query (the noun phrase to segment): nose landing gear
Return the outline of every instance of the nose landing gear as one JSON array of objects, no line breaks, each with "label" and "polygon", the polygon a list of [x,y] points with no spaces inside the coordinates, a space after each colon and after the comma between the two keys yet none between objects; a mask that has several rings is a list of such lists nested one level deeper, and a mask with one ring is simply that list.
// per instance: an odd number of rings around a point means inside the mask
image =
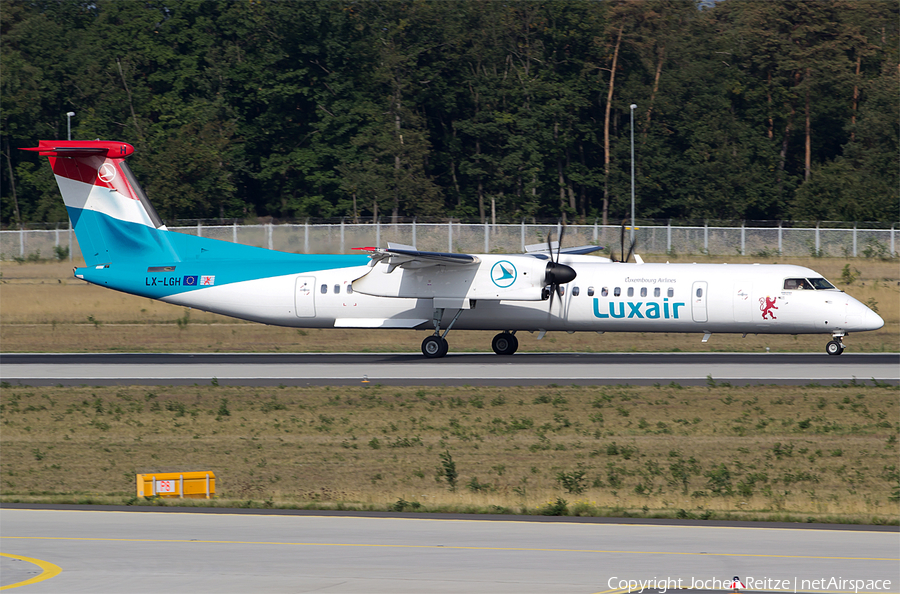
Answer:
[{"label": "nose landing gear", "polygon": [[842,333],[835,333],[832,340],[827,343],[825,349],[827,354],[835,356],[840,355],[843,353],[845,347],[842,342],[842,337],[846,334]]}]

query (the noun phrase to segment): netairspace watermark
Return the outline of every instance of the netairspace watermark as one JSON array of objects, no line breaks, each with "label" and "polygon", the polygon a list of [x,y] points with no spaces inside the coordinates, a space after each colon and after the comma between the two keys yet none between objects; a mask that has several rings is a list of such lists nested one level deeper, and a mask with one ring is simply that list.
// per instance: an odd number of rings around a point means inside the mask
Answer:
[{"label": "netairspace watermark", "polygon": [[891,588],[892,580],[848,579],[840,577],[822,577],[811,579],[793,577],[793,579],[757,578],[749,576],[743,580],[740,586],[735,587],[735,578],[669,578],[627,579],[614,576],[609,579],[607,585],[609,589],[641,594],[646,590],[658,590],[660,594],[664,594],[669,590],[689,589],[708,590],[759,590],[777,592],[846,591],[855,593],[885,591]]}]

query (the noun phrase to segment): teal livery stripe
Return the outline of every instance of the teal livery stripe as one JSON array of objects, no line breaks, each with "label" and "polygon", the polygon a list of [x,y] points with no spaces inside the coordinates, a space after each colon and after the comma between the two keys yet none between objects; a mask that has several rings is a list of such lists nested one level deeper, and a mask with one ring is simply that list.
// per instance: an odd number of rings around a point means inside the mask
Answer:
[{"label": "teal livery stripe", "polygon": [[197,237],[122,221],[88,210],[79,210],[73,218],[76,233],[88,266],[76,269],[75,274],[86,281],[118,290],[156,299],[188,291],[269,277],[367,265],[370,260],[366,255],[305,255],[280,252],[207,238]]},{"label": "teal livery stripe", "polygon": [[92,210],[67,208],[80,244],[91,246],[87,249],[81,248],[88,266],[113,262],[158,261],[162,264],[182,260],[209,259],[289,259],[296,255],[212,239],[157,229],[142,224],[123,221]]},{"label": "teal livery stripe", "polygon": [[305,255],[286,254],[293,257],[274,260],[214,260],[183,262],[161,266],[150,266],[134,263],[115,263],[75,269],[75,274],[88,282],[113,289],[154,299],[159,299],[181,293],[246,281],[285,275],[307,273],[366,265],[369,259],[365,256]]},{"label": "teal livery stripe", "polygon": [[67,207],[68,213],[79,242],[87,266],[109,263],[113,261],[124,262],[152,259],[173,261],[179,258],[174,246],[177,240],[171,241],[167,237],[178,234],[159,230],[142,224],[123,221],[92,210]]}]

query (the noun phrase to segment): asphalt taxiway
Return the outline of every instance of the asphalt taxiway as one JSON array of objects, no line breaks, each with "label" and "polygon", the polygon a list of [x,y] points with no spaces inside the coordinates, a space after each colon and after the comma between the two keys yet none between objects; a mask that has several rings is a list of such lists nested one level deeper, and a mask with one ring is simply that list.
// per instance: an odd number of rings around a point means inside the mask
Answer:
[{"label": "asphalt taxiway", "polygon": [[858,581],[875,586],[858,590],[896,594],[900,589],[897,528],[768,526],[633,524],[568,519],[536,521],[514,518],[481,520],[478,516],[451,519],[405,517],[401,514],[361,517],[294,512],[245,514],[233,509],[198,514],[182,508],[174,513],[123,511],[12,509],[0,509],[0,589],[35,579],[20,591],[34,593],[281,592],[382,593],[443,592],[541,594],[624,592],[631,581],[668,580],[697,591],[723,591],[722,584],[737,576],[754,591],[801,592],[853,592]]},{"label": "asphalt taxiway", "polygon": [[739,385],[772,384],[834,384],[873,381],[900,384],[900,353],[854,354],[833,355],[811,353],[767,354],[726,353],[525,353],[502,357],[491,353],[452,353],[441,359],[428,359],[419,354],[371,354],[349,353],[321,354],[135,354],[0,354],[0,380],[13,384],[42,385],[194,384],[215,381],[222,385],[351,385],[368,382],[390,385],[456,385],[651,384],[675,382],[684,385],[705,385],[711,380]]}]

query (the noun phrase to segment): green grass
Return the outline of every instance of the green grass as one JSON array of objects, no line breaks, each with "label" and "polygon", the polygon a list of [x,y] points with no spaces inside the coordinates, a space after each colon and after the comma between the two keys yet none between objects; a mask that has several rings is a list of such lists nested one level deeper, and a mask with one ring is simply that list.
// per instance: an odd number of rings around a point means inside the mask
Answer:
[{"label": "green grass", "polygon": [[684,387],[674,384],[652,387],[602,387],[430,388],[372,386],[347,388],[127,387],[38,388],[5,386],[0,397],[0,443],[3,453],[0,496],[3,502],[26,501],[171,505],[172,501],[148,501],[134,496],[135,473],[210,470],[217,474],[218,498],[212,502],[185,501],[184,505],[568,515],[751,519],[896,524],[898,520],[898,434],[900,430],[897,389],[883,386],[846,385],[841,387],[728,386]]}]

